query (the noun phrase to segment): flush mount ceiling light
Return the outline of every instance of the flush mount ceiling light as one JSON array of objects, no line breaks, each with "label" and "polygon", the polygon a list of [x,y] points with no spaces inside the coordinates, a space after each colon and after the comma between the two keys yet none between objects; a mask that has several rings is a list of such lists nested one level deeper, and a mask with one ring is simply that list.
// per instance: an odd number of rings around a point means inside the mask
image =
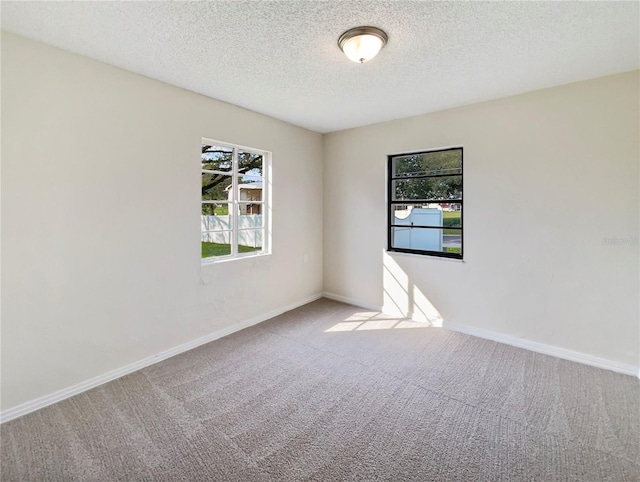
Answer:
[{"label": "flush mount ceiling light", "polygon": [[375,27],[365,26],[350,29],[342,34],[338,40],[338,44],[340,48],[350,60],[360,63],[367,62],[377,55],[387,42],[388,38],[387,34],[383,31]]}]

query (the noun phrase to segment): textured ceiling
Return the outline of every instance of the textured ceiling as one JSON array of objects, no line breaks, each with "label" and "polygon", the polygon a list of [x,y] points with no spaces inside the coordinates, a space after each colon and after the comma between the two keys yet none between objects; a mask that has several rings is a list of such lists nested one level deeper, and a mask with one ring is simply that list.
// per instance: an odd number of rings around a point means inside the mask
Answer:
[{"label": "textured ceiling", "polygon": [[[86,56],[323,133],[389,120],[640,68],[640,2],[527,2],[304,1],[118,2],[1,2],[2,28]],[[377,58],[361,66],[348,60],[336,46],[341,32],[359,25],[374,25],[387,31],[390,41]]]}]

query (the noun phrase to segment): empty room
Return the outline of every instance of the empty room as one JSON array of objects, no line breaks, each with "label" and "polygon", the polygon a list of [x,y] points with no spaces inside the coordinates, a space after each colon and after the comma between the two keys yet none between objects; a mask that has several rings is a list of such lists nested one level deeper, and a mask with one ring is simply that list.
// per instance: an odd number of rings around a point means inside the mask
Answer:
[{"label": "empty room", "polygon": [[238,1],[186,2],[1,1],[1,274],[0,481],[640,481],[640,2]]}]

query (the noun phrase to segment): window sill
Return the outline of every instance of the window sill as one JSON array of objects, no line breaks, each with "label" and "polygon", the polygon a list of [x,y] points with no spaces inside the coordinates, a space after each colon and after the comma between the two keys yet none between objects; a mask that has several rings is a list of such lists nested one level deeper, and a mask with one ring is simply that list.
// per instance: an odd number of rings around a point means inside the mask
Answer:
[{"label": "window sill", "polygon": [[423,259],[436,260],[440,260],[454,262],[458,262],[465,263],[465,258],[458,258],[442,256],[431,255],[427,254],[411,253],[404,252],[391,250],[385,250],[388,255],[393,256],[399,255],[400,256],[417,257]]},{"label": "window sill", "polygon": [[253,254],[242,256],[235,257],[231,258],[226,258],[220,259],[210,258],[202,259],[201,262],[202,267],[206,266],[210,266],[232,262],[237,261],[251,259],[263,258],[270,257],[272,253],[261,253],[259,254]]}]

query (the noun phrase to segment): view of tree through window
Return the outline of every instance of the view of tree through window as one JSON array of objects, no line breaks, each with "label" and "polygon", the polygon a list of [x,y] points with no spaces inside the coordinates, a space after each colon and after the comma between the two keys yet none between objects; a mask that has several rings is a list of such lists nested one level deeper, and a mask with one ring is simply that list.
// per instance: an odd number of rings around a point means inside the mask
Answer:
[{"label": "view of tree through window", "polygon": [[462,194],[463,190],[462,173],[463,148],[447,149],[389,156],[388,195],[388,250],[448,257],[462,258]]},{"label": "view of tree through window", "polygon": [[224,145],[203,139],[201,161],[202,184],[201,199],[202,208],[201,215],[201,257],[205,259],[223,257],[234,257],[249,253],[258,254],[265,250],[265,191],[266,187],[264,174],[266,153],[241,148],[237,146]]}]

